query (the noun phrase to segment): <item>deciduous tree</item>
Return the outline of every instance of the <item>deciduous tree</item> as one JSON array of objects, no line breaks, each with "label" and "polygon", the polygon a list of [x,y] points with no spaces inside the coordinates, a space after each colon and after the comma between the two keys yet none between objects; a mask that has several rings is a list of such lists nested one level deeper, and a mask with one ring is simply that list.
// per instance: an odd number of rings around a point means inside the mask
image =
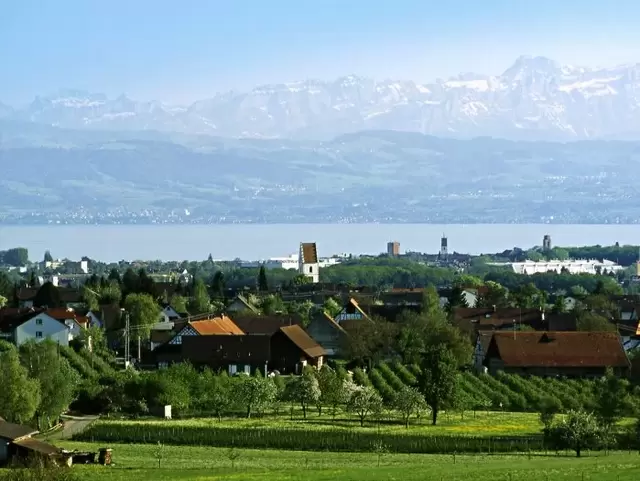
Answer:
[{"label": "deciduous tree", "polygon": [[424,395],[426,402],[431,407],[432,417],[432,424],[436,425],[439,412],[454,404],[456,397],[458,378],[457,361],[451,350],[444,344],[430,346],[423,355],[420,365],[421,371],[418,380],[419,391]]},{"label": "deciduous tree", "polygon": [[39,428],[48,428],[66,411],[73,400],[79,379],[65,358],[60,355],[57,344],[49,340],[41,342],[30,341],[20,346],[20,356],[22,364],[26,367],[31,378],[39,381],[41,397],[36,412],[36,417]]},{"label": "deciduous tree", "polygon": [[203,313],[210,312],[211,308],[211,300],[208,293],[207,288],[203,281],[200,279],[196,279],[194,283],[193,290],[193,295],[189,303],[188,307],[190,312],[194,314],[199,314]]},{"label": "deciduous tree", "polygon": [[357,415],[360,421],[360,425],[364,426],[365,419],[370,415],[380,411],[383,405],[382,399],[376,390],[370,386],[354,386],[349,398],[347,405],[347,409]]},{"label": "deciduous tree", "polygon": [[277,393],[276,386],[271,378],[267,378],[241,375],[238,379],[234,386],[234,397],[238,405],[243,406],[246,411],[246,417],[250,419],[252,412],[261,412],[274,401]]},{"label": "deciduous tree", "polygon": [[625,416],[633,414],[634,406],[631,398],[629,381],[616,377],[611,369],[607,369],[605,376],[597,381],[596,387],[596,406],[595,413],[604,427],[609,428],[618,422]]},{"label": "deciduous tree", "polygon": [[124,307],[129,316],[131,328],[133,329],[134,334],[138,341],[138,358],[141,358],[141,340],[149,337],[151,327],[158,321],[160,313],[160,307],[150,295],[145,293],[139,294],[133,293],[126,296]]},{"label": "deciduous tree", "polygon": [[303,374],[294,378],[287,386],[290,390],[290,399],[299,403],[303,411],[303,418],[306,418],[307,410],[310,405],[314,405],[320,400],[321,392],[318,380],[314,374],[310,372],[304,372]]},{"label": "deciduous tree", "polygon": [[425,398],[419,390],[413,387],[407,386],[405,385],[401,390],[397,392],[394,401],[394,406],[395,408],[401,416],[406,428],[409,426],[409,420],[412,415],[418,415],[423,411],[426,406]]},{"label": "deciduous tree", "polygon": [[0,387],[0,416],[7,421],[20,424],[26,423],[33,418],[40,403],[40,385],[38,379],[30,377],[27,369],[20,363],[20,359],[16,348],[0,351]]},{"label": "deciduous tree", "polygon": [[587,449],[597,448],[602,441],[603,431],[596,418],[593,414],[582,411],[570,411],[561,421],[551,428],[549,437],[554,442],[557,447],[575,450],[577,458],[581,456],[582,450]]}]

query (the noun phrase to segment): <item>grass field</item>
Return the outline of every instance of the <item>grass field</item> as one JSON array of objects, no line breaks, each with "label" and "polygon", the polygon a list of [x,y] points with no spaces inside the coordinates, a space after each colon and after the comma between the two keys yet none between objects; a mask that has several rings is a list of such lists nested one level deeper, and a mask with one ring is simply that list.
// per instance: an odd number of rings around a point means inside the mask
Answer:
[{"label": "grass field", "polygon": [[402,425],[396,415],[390,414],[382,419],[379,426],[372,418],[361,428],[357,417],[341,411],[334,419],[326,408],[320,417],[315,410],[310,410],[305,421],[297,407],[292,420],[289,415],[255,417],[250,419],[242,418],[225,418],[221,421],[214,418],[192,419],[167,421],[160,419],[136,420],[102,420],[99,424],[144,426],[145,425],[165,425],[177,428],[195,426],[217,428],[283,428],[310,431],[319,431],[331,429],[368,432],[379,427],[385,433],[400,433],[434,435],[457,435],[466,434],[476,436],[488,435],[503,436],[530,434],[540,434],[542,427],[537,413],[489,412],[485,411],[467,412],[463,416],[458,412],[441,414],[437,426],[432,426],[430,416],[425,416],[419,419],[412,418],[408,429]]},{"label": "grass field", "polygon": [[[640,455],[636,453],[585,453],[585,457],[579,459],[568,455],[467,456],[451,456],[406,454],[385,454],[381,456],[365,453],[343,453],[255,450],[236,450],[239,456],[232,467],[228,449],[199,447],[181,447],[167,446],[163,448],[160,469],[155,454],[157,447],[152,445],[125,445],[111,444],[114,466],[74,466],[74,470],[83,480],[100,481],[244,480],[295,481],[303,479],[310,481],[348,480],[457,481],[485,480],[490,481],[580,481],[584,480],[605,481],[628,481],[640,479]],[[63,446],[69,449],[96,450],[104,445],[86,443],[64,442]]]}]

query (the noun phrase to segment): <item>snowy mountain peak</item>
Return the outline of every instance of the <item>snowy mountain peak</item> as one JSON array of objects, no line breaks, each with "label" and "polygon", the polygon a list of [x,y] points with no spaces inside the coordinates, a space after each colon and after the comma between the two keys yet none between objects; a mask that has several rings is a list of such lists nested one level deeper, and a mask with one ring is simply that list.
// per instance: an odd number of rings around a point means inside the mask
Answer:
[{"label": "snowy mountain peak", "polygon": [[276,138],[326,138],[366,129],[416,131],[432,135],[461,137],[488,136],[522,139],[568,140],[586,138],[640,138],[640,64],[605,68],[562,66],[547,57],[521,56],[500,75],[492,76],[466,72],[448,79],[421,84],[390,79],[378,81],[352,74],[330,81],[306,80],[258,86],[246,93],[228,92],[184,106],[168,106],[158,101],[140,102],[123,95],[114,99],[80,90],[63,90],[52,96],[36,98],[28,108],[14,111],[0,107],[0,115],[7,119],[25,120],[78,129],[153,130],[237,137]]}]

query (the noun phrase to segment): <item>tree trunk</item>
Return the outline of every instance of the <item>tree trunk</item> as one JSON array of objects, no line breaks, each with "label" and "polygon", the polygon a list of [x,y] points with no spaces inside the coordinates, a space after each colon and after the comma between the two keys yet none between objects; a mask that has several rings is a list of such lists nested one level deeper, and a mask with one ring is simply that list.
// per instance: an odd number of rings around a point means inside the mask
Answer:
[{"label": "tree trunk", "polygon": [[250,418],[251,414],[251,405],[248,405],[247,408],[247,416],[245,417]]},{"label": "tree trunk", "polygon": [[576,455],[577,457],[581,457],[581,446],[578,444],[576,447]]},{"label": "tree trunk", "polygon": [[360,424],[362,428],[364,426],[364,422],[365,416],[360,416]]},{"label": "tree trunk", "polygon": [[137,338],[138,343],[137,350],[138,351],[137,356],[137,357],[139,363],[141,359],[141,337],[142,336],[138,335],[138,340]]},{"label": "tree trunk", "polygon": [[437,408],[433,408],[432,411],[432,425],[435,426],[437,422],[438,410]]},{"label": "tree trunk", "polygon": [[404,422],[405,420],[405,428],[408,429],[409,425],[409,416],[406,416]]},{"label": "tree trunk", "polygon": [[301,405],[303,412],[303,419],[306,419],[306,405],[307,404],[303,403]]}]

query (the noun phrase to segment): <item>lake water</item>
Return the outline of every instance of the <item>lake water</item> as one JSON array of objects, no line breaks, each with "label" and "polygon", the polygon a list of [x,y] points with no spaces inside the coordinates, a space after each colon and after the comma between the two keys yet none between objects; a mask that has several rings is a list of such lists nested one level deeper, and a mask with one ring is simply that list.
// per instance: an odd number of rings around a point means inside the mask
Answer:
[{"label": "lake water", "polygon": [[28,248],[31,260],[40,260],[47,249],[57,258],[78,259],[83,256],[105,261],[132,260],[204,260],[211,253],[214,259],[232,259],[255,260],[286,256],[297,252],[300,242],[316,242],[320,257],[343,253],[374,254],[386,252],[386,242],[394,240],[400,242],[401,252],[410,251],[437,253],[443,233],[448,237],[449,251],[478,254],[488,252],[497,252],[515,247],[529,247],[542,244],[544,234],[551,234],[553,245],[627,244],[640,244],[640,225],[552,225],[534,224],[512,225],[492,224],[454,225],[412,224],[286,224],[282,225],[230,225],[96,226],[0,226],[0,250],[20,246]]}]

